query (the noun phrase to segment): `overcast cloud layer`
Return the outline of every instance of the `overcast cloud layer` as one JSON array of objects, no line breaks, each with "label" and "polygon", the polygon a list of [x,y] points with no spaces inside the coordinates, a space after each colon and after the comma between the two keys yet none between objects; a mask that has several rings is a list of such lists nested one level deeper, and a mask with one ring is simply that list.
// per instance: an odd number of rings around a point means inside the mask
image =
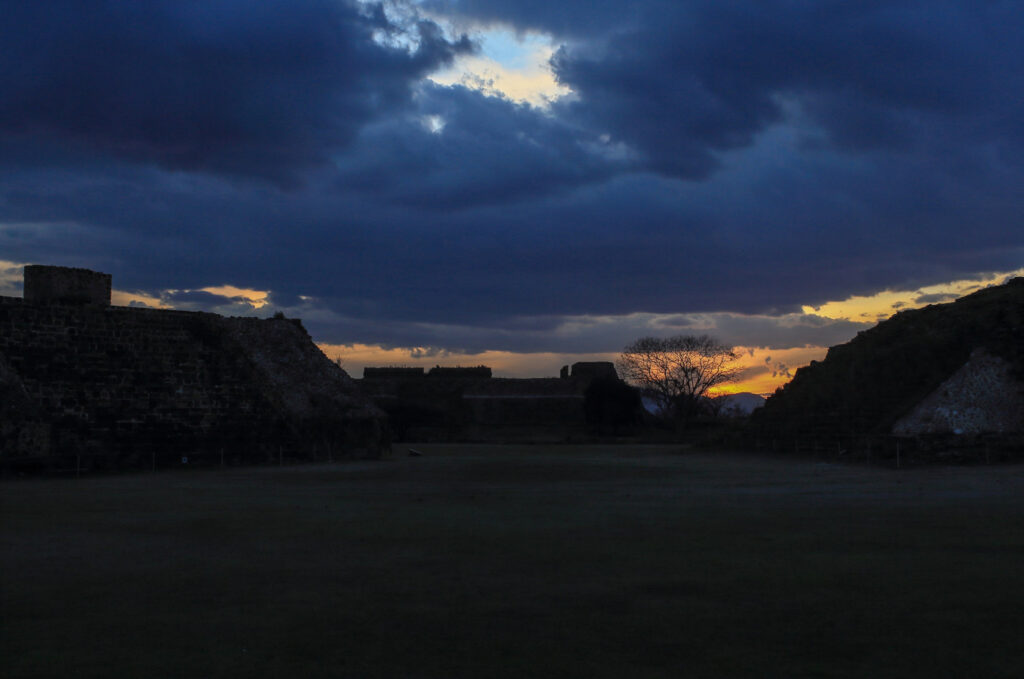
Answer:
[{"label": "overcast cloud layer", "polygon": [[[0,260],[87,266],[114,274],[117,288],[153,292],[224,284],[271,291],[272,308],[301,309],[316,338],[325,342],[529,351],[568,351],[565,328],[579,318],[623,317],[612,332],[589,332],[579,351],[616,351],[628,332],[659,329],[653,318],[716,312],[728,342],[764,326],[764,345],[814,343],[854,329],[809,320],[806,334],[791,333],[799,307],[896,286],[906,288],[1024,265],[1024,10],[1018,2],[819,0],[564,2],[445,0],[381,5],[330,0],[153,0],[146,3],[0,0]],[[473,49],[472,34],[497,24],[549,34],[559,46],[550,63],[557,80],[574,93],[543,110],[426,78]],[[211,309],[218,299],[190,297],[176,303]]]}]

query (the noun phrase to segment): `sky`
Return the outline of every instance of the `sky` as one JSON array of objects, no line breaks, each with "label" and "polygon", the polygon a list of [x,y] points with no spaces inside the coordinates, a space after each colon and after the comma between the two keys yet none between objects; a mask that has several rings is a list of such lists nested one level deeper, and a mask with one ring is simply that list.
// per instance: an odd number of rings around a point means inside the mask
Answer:
[{"label": "sky", "polygon": [[638,336],[707,333],[736,346],[747,372],[736,387],[767,394],[796,369],[897,310],[944,301],[1024,271],[1024,5],[1006,0],[586,0],[385,0],[151,0],[146,3],[0,0],[0,294],[19,294],[20,267],[27,262],[85,267],[113,274],[116,303],[301,318],[315,340],[358,378],[364,365],[491,365],[500,376],[544,376],[575,360],[611,359]]}]

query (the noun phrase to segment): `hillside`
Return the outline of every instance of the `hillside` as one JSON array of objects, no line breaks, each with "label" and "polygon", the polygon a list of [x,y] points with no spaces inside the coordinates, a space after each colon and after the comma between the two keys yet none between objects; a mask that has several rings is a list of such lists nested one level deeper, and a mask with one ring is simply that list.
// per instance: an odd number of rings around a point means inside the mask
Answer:
[{"label": "hillside", "polygon": [[733,394],[726,394],[713,399],[715,406],[719,408],[721,413],[726,416],[735,417],[741,417],[750,415],[755,410],[764,406],[765,398],[761,395],[748,392],[742,392]]},{"label": "hillside", "polygon": [[770,397],[764,407],[754,413],[753,422],[760,429],[785,435],[832,434],[851,436],[888,434],[895,423],[963,367],[977,350],[1007,362],[1015,385],[1024,390],[1024,278],[1016,278],[1003,285],[984,289],[951,303],[900,312],[859,335],[849,342],[830,348],[825,359],[798,370],[793,380]]}]

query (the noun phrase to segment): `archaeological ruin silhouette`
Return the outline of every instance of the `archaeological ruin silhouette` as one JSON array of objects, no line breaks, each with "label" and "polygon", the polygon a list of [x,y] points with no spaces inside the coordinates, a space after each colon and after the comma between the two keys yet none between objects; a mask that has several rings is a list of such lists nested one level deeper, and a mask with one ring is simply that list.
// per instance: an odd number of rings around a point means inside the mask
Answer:
[{"label": "archaeological ruin silhouette", "polygon": [[298,319],[225,317],[211,313],[111,305],[111,276],[83,269],[26,265],[23,298],[0,297],[0,463],[5,469],[110,468],[165,466],[172,464],[220,464],[326,458],[345,455],[378,456],[388,450],[386,415],[361,395],[354,381],[318,349]]}]

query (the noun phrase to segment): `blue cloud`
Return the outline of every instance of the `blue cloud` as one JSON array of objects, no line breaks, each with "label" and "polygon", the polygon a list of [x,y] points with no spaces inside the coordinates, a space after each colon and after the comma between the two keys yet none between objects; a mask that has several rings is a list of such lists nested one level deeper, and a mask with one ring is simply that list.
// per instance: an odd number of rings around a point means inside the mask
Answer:
[{"label": "blue cloud", "polygon": [[[780,316],[807,305],[897,286],[906,289],[984,271],[1016,269],[1024,260],[1021,187],[1024,183],[1023,47],[1024,11],[1011,3],[718,1],[609,3],[464,1],[431,3],[436,22],[414,14],[402,21],[386,6],[331,1],[98,3],[0,2],[0,252],[6,260],[86,265],[115,274],[115,285],[132,290],[196,289],[223,283],[271,291],[272,306],[303,316],[319,340],[482,350],[486,348],[618,350],[633,327],[558,335],[565,317],[729,312]],[[565,41],[552,66],[574,95],[545,111],[425,80],[426,75],[472,47],[465,38],[444,37],[445,12],[467,19],[553,33]],[[757,329],[779,346],[807,337],[825,341],[853,328],[738,323],[721,326],[747,338]],[[217,300],[197,296],[181,302],[208,307]]]},{"label": "blue cloud", "polygon": [[650,169],[681,178],[704,179],[720,165],[718,153],[751,145],[757,134],[787,118],[786,106],[801,111],[808,125],[821,130],[829,143],[852,152],[878,149],[925,152],[955,133],[977,142],[997,140],[1020,143],[1024,129],[1021,100],[1004,95],[1024,85],[1024,48],[1018,38],[1024,25],[1020,9],[1004,3],[931,2],[796,2],[770,0],[759,2],[687,2],[667,6],[655,3],[643,22],[609,30],[598,39],[575,42],[557,53],[552,62],[559,80],[578,93],[579,99],[567,105],[569,113],[643,151]]},{"label": "blue cloud", "polygon": [[[540,197],[589,184],[599,183],[624,169],[624,164],[602,153],[602,144],[596,136],[532,107],[472,91],[460,86],[446,87],[427,82],[418,89],[415,109],[367,127],[349,150],[336,159],[338,189],[427,210],[457,209]],[[435,120],[440,128],[433,132],[426,124]]]},{"label": "blue cloud", "polygon": [[6,142],[18,141],[29,147],[70,147],[72,153],[104,155],[174,169],[268,178],[287,185],[299,181],[299,170],[325,163],[331,150],[345,146],[365,123],[409,103],[411,84],[471,47],[466,39],[449,43],[434,24],[423,20],[412,26],[415,50],[383,47],[372,39],[374,32],[404,30],[388,22],[379,7],[363,9],[353,3],[324,0],[249,3],[228,0],[128,3],[57,0],[45,3],[4,2],[0,38],[0,132]]}]

